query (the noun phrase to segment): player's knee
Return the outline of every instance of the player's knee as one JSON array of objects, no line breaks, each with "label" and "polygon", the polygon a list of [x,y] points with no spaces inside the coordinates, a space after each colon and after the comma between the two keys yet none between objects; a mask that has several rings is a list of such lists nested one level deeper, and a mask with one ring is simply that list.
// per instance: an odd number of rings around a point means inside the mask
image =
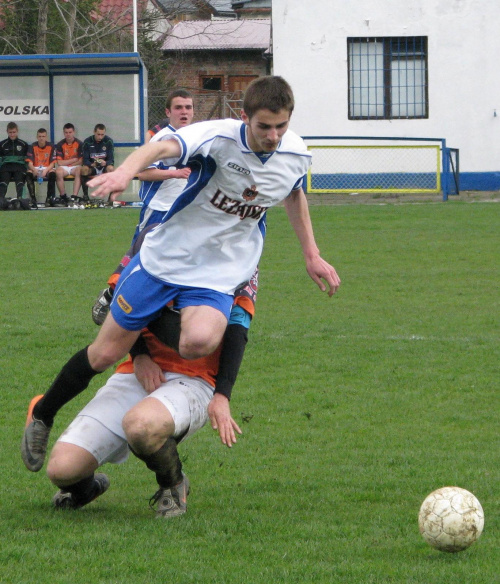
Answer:
[{"label": "player's knee", "polygon": [[179,344],[179,353],[184,359],[193,360],[207,356],[214,352],[220,343],[220,339],[215,339],[212,337],[204,337],[200,336],[193,338],[184,338],[181,334],[181,338]]},{"label": "player's knee", "polygon": [[130,409],[123,419],[122,424],[127,440],[130,446],[135,453],[140,456],[152,454],[158,450],[170,435],[168,424],[163,416],[155,416],[150,410],[138,407]]},{"label": "player's knee", "polygon": [[134,451],[140,454],[148,454],[151,449],[151,425],[149,420],[139,411],[132,409],[123,417],[122,426],[128,442]]},{"label": "player's knee", "polygon": [[127,354],[115,347],[110,343],[102,347],[101,344],[97,350],[92,350],[93,345],[89,346],[88,355],[90,366],[96,371],[101,373],[116,363]]},{"label": "player's knee", "polygon": [[80,477],[79,476],[72,459],[63,455],[51,456],[47,466],[47,475],[50,481],[57,486],[63,486],[71,484],[78,481]]}]

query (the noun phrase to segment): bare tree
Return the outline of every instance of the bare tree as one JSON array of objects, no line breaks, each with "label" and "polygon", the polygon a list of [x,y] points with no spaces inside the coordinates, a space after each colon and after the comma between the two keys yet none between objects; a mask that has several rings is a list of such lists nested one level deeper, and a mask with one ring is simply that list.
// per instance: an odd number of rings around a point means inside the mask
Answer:
[{"label": "bare tree", "polygon": [[49,0],[39,0],[38,20],[37,33],[37,39],[36,48],[38,54],[45,54],[47,51],[47,30],[48,16]]}]

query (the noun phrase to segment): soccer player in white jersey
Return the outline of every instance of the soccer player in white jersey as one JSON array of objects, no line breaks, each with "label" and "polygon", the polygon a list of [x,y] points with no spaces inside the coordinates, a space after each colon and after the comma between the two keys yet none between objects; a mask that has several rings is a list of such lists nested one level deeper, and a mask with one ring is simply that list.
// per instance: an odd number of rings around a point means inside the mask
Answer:
[{"label": "soccer player in white jersey", "polygon": [[[133,246],[140,233],[148,226],[161,222],[164,213],[168,211],[177,197],[184,189],[191,171],[189,167],[178,168],[166,165],[161,161],[157,161],[137,175],[142,182],[139,193],[140,198],[143,204],[140,214],[139,222],[133,236],[131,246]],[[165,128],[172,133],[179,129],[191,124],[194,115],[193,96],[185,89],[175,89],[167,96],[165,112],[169,118],[169,123]],[[115,287],[121,273],[130,260],[129,250],[122,259],[120,263],[108,280],[108,287],[100,292],[92,308],[92,319],[97,325],[101,326],[109,310]]]},{"label": "soccer player in white jersey", "polygon": [[156,141],[144,145],[129,156],[114,172],[94,178],[89,185],[96,188],[94,196],[123,192],[135,174],[157,160],[164,160],[166,164],[190,165],[192,169],[189,183],[157,227],[146,235],[140,253],[135,256],[120,277],[109,313],[94,342],[74,355],[66,364],[32,414],[32,422],[26,426],[22,445],[24,461],[38,459],[31,470],[39,470],[40,458],[42,465],[52,420],[43,414],[43,402],[61,396],[68,401],[85,389],[92,378],[125,356],[138,338],[141,329],[154,319],[171,299],[182,314],[178,342],[171,343],[185,359],[195,359],[213,353],[224,334],[236,287],[251,277],[259,261],[264,243],[266,210],[282,201],[302,248],[308,273],[321,290],[333,296],[341,283],[334,268],[322,258],[315,241],[306,199],[301,185],[310,163],[310,156],[302,139],[287,128],[294,105],[293,93],[287,82],[277,75],[255,79],[246,90],[241,120],[222,120],[203,122],[183,128],[174,134],[160,132]]}]

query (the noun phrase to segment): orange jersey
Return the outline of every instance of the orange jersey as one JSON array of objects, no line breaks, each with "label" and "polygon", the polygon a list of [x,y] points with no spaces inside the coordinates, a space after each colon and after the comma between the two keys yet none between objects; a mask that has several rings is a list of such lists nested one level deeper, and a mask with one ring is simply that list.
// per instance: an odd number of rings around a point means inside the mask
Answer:
[{"label": "orange jersey", "polygon": [[74,158],[82,158],[82,143],[79,139],[75,139],[72,144],[68,144],[64,139],[59,142],[56,146],[56,157],[58,162],[62,163],[66,160]]},{"label": "orange jersey", "polygon": [[[168,347],[162,343],[151,333],[147,329],[143,329],[142,334],[146,342],[152,360],[164,371],[182,374],[192,377],[199,377],[205,380],[213,387],[215,387],[215,380],[219,367],[219,361],[222,343],[219,346],[215,352],[208,356],[199,359],[191,360],[184,359],[174,350]],[[255,309],[255,305],[249,298],[244,296],[245,289],[239,289],[238,295],[235,299],[235,303],[243,308],[253,316]],[[133,359],[129,356],[126,361],[120,364],[115,372],[119,373],[134,373]],[[250,289],[250,283],[246,288],[247,293]],[[257,280],[253,280],[255,286]],[[251,290],[256,292],[256,288]]]},{"label": "orange jersey", "polygon": [[[220,347],[210,355],[199,359],[191,360],[183,359],[175,350],[171,349],[159,341],[153,334],[145,329],[142,334],[147,344],[151,359],[164,371],[175,373],[183,374],[190,377],[198,377],[203,379],[215,388],[215,378],[217,374],[219,365]],[[130,355],[128,359],[119,365],[116,371],[118,373],[134,373],[134,366]]]},{"label": "orange jersey", "polygon": [[27,161],[30,161],[34,167],[40,167],[38,166],[48,167],[54,159],[55,150],[53,145],[48,141],[43,149],[38,144],[38,142],[34,142],[34,143],[30,145],[27,155]]}]

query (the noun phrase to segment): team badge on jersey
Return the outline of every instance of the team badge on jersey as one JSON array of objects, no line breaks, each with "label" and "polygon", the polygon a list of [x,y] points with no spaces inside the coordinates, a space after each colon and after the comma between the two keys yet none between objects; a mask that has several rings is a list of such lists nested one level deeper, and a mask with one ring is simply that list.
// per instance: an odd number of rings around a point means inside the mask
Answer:
[{"label": "team badge on jersey", "polygon": [[252,185],[250,188],[246,188],[243,193],[242,196],[244,200],[249,201],[255,199],[258,194],[258,192],[256,189],[256,185]]}]

